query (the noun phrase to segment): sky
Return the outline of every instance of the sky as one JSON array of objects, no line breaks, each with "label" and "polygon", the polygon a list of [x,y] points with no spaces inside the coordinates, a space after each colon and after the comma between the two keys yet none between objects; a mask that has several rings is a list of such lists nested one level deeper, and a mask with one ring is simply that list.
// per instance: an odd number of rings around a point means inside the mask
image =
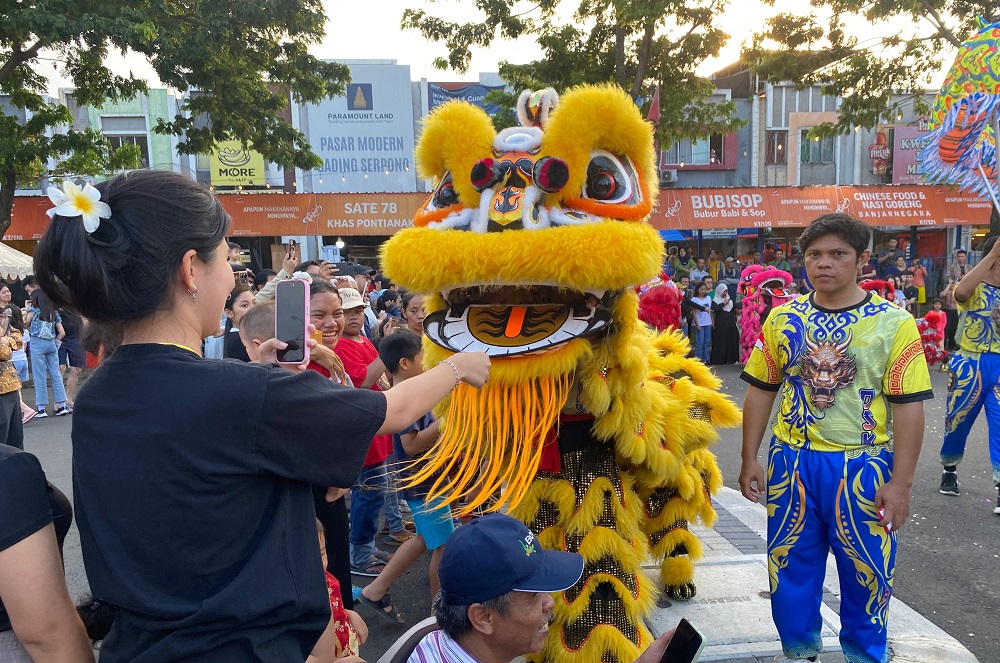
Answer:
[{"label": "sky", "polygon": [[[424,7],[429,14],[457,20],[476,20],[480,15],[469,0],[323,0],[328,19],[325,39],[310,49],[313,54],[324,59],[387,59],[411,66],[411,80],[454,81],[477,80],[479,72],[496,72],[500,61],[506,60],[516,63],[531,62],[542,54],[531,37],[513,41],[496,40],[490,49],[474,49],[471,66],[467,74],[436,70],[432,64],[435,57],[447,55],[444,45],[425,41],[416,30],[401,30],[399,22],[406,7]],[[707,60],[700,65],[698,72],[706,76],[737,60],[742,43],[763,26],[764,18],[782,11],[801,10],[806,0],[776,0],[772,8],[759,0],[731,0],[728,8],[719,20],[719,26],[732,37],[719,57]],[[127,74],[131,72],[146,79],[152,87],[159,87],[159,82],[151,68],[142,57],[117,55],[108,64],[118,73]],[[51,62],[43,61],[41,67],[50,80],[50,94],[55,94],[58,88],[68,86],[70,82],[53,69]],[[852,26],[862,39],[872,33],[871,27],[863,23]],[[570,0],[565,3],[567,7],[576,7],[577,2]]]}]

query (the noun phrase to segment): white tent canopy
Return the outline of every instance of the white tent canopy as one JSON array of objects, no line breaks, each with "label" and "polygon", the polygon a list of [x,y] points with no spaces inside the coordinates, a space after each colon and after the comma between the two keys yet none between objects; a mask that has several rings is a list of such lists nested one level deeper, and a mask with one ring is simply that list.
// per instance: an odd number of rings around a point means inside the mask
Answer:
[{"label": "white tent canopy", "polygon": [[0,277],[8,279],[21,279],[28,275],[33,274],[34,269],[32,257],[0,242]]}]

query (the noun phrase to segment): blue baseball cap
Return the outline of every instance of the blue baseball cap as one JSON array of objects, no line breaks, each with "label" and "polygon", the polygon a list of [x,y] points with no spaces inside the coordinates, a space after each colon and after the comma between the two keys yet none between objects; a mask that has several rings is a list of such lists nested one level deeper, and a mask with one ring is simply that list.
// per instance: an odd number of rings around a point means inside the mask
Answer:
[{"label": "blue baseball cap", "polygon": [[581,577],[584,565],[582,554],[547,550],[541,547],[535,536],[523,523],[507,515],[496,513],[480,518],[458,528],[448,539],[439,567],[439,574],[442,597],[446,604],[458,606],[484,602],[512,591],[539,593],[551,593],[565,590],[573,586]]}]

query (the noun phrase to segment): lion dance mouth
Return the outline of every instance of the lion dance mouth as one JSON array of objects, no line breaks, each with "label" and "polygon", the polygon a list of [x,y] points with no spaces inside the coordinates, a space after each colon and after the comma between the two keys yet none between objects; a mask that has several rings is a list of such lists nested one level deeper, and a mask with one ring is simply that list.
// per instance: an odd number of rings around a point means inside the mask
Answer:
[{"label": "lion dance mouth", "polygon": [[415,467],[409,483],[431,483],[428,498],[465,499],[457,513],[504,508],[531,527],[544,547],[580,552],[586,562],[582,579],[557,601],[542,659],[561,663],[633,660],[652,640],[643,620],[655,603],[656,587],[640,568],[649,554],[661,561],[661,578],[671,598],[688,598],[694,594],[692,561],[701,553],[700,541],[687,529],[688,521],[714,521],[710,493],[721,488],[721,476],[708,446],[717,436],[715,426],[737,424],[740,412],[717,391],[720,383],[701,363],[687,358],[688,344],[679,334],[655,336],[639,323],[636,285],[648,282],[661,269],[663,245],[658,233],[646,223],[657,187],[651,129],[625,93],[612,87],[582,87],[558,97],[553,90],[522,94],[518,106],[522,126],[495,132],[486,113],[458,101],[441,105],[426,121],[416,154],[420,174],[438,183],[411,227],[396,234],[382,247],[382,269],[395,283],[425,295],[424,364],[430,367],[462,350],[488,353],[492,362],[489,382],[480,390],[461,383],[435,411],[442,421],[442,434]]}]

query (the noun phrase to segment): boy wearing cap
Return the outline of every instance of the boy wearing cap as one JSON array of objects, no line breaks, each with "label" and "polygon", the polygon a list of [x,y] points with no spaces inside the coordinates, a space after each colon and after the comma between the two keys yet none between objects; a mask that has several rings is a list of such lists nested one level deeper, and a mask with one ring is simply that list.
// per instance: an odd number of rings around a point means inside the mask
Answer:
[{"label": "boy wearing cap", "polygon": [[[351,567],[353,574],[371,577],[378,576],[391,556],[375,548],[375,538],[378,528],[379,515],[385,503],[387,484],[385,461],[392,448],[391,435],[382,435],[374,438],[365,459],[363,469],[351,491],[350,529]],[[343,288],[339,290],[342,301],[345,322],[342,336],[334,350],[343,363],[346,372],[355,387],[383,391],[389,388],[384,366],[374,345],[363,335],[364,303],[359,292],[351,288]],[[401,522],[388,524],[395,531],[405,528]]]}]

